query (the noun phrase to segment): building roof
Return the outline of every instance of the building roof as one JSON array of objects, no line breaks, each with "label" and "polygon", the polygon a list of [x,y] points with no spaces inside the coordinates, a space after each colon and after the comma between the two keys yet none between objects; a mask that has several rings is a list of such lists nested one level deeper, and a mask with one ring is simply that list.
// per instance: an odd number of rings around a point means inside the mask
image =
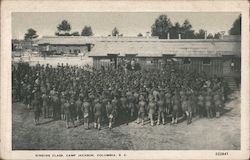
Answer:
[{"label": "building roof", "polygon": [[218,42],[208,41],[186,41],[186,43],[176,41],[174,42],[164,41],[166,42],[154,42],[150,41],[148,42],[96,42],[89,56],[92,57],[101,57],[106,56],[109,54],[116,54],[119,56],[123,56],[132,54],[136,54],[137,57],[161,57],[164,55],[175,55],[175,57],[220,57],[224,55],[240,55],[240,43],[236,42],[222,42],[216,41]]},{"label": "building roof", "polygon": [[47,36],[38,40],[37,44],[40,45],[44,44],[61,45],[80,45],[93,44],[92,50],[89,55],[91,57],[106,56],[109,54],[116,54],[120,56],[135,54],[139,57],[160,57],[163,55],[173,54],[177,57],[218,57],[224,54],[229,55],[240,55],[240,37],[233,38],[233,37],[222,39],[159,39],[155,37],[95,37],[73,36],[65,36],[51,37]]}]

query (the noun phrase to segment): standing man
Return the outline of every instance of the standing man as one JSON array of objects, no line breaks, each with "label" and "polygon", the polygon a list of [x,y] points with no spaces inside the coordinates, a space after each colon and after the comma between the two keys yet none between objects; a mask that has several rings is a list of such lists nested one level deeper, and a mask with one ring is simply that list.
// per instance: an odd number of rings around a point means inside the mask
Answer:
[{"label": "standing man", "polygon": [[160,96],[159,100],[157,104],[158,104],[158,118],[157,125],[160,125],[160,121],[162,120],[162,124],[165,125],[165,111],[166,111],[164,99],[164,95],[160,95]]},{"label": "standing man", "polygon": [[215,111],[217,119],[219,116],[220,118],[220,113],[222,106],[222,99],[220,95],[219,91],[215,91],[215,94],[213,98],[215,106],[213,107],[215,107]]},{"label": "standing man", "polygon": [[76,103],[75,101],[76,110],[76,114],[77,122],[78,122],[82,121],[80,119],[82,115],[81,110],[82,106],[82,102],[79,95],[78,96]]},{"label": "standing man", "polygon": [[149,106],[149,117],[151,125],[152,126],[154,126],[154,117],[156,110],[156,103],[154,102],[154,98],[150,98],[149,101],[148,108]]},{"label": "standing man", "polygon": [[60,108],[61,120],[65,120],[66,119],[65,114],[65,105],[64,105],[66,101],[66,99],[65,92],[61,92],[60,101]]},{"label": "standing man", "polygon": [[48,97],[45,92],[44,94],[43,92],[42,99],[43,112],[43,116],[44,118],[48,118],[48,112],[49,108],[48,103]]},{"label": "standing man", "polygon": [[178,111],[181,104],[180,96],[179,95],[177,91],[176,91],[172,99],[173,108],[172,115],[172,122],[170,123],[175,124],[179,123],[177,122],[178,116],[179,111],[178,113]]},{"label": "standing man", "polygon": [[144,124],[144,118],[145,114],[146,102],[145,103],[144,98],[142,94],[139,99],[140,99],[139,104],[138,118],[137,121],[138,125],[139,124],[141,120],[142,124],[143,126]]},{"label": "standing man", "polygon": [[69,101],[68,98],[64,104],[65,113],[66,121],[66,128],[69,128],[69,123],[70,121],[73,125],[75,127],[73,115],[71,108],[71,106]]},{"label": "standing man", "polygon": [[186,112],[187,118],[187,125],[189,125],[192,121],[192,113],[193,109],[191,96],[188,96],[187,99],[187,108]]},{"label": "standing man", "polygon": [[171,98],[172,96],[169,90],[167,90],[165,96],[165,101],[166,109],[166,113],[167,115],[170,114],[171,109],[172,111],[171,104]]},{"label": "standing man", "polygon": [[133,94],[134,93],[130,94],[129,94],[127,98],[128,100],[128,110],[129,116],[128,114],[129,120],[127,122],[131,120],[133,120],[134,116],[135,108],[135,100]]},{"label": "standing man", "polygon": [[32,106],[34,109],[34,117],[35,125],[38,125],[39,123],[39,119],[41,111],[41,110],[38,98],[37,94],[35,94],[35,96],[31,104],[32,104]]},{"label": "standing man", "polygon": [[102,112],[102,106],[98,98],[97,97],[96,102],[94,106],[94,128],[97,128],[99,131],[101,128],[101,124],[100,123]]},{"label": "standing man", "polygon": [[198,96],[198,100],[197,104],[198,106],[197,107],[197,111],[199,115],[199,116],[201,119],[204,115],[204,103],[205,105],[204,100],[203,92],[201,91],[200,91]]},{"label": "standing man", "polygon": [[109,102],[111,101],[108,101],[106,106],[106,110],[107,116],[109,120],[109,126],[108,126],[110,130],[112,128],[113,120],[115,117],[115,111],[116,113],[114,106]]},{"label": "standing man", "polygon": [[212,118],[213,117],[212,108],[212,99],[211,92],[209,91],[207,91],[207,94],[205,98],[205,106],[206,110],[207,118]]},{"label": "standing man", "polygon": [[89,117],[90,103],[88,99],[89,98],[85,98],[83,103],[82,106],[82,112],[84,117],[84,121],[85,129],[89,129]]},{"label": "standing man", "polygon": [[[126,123],[129,116],[129,114],[128,101],[124,93],[122,93],[122,95],[120,99],[121,107],[120,112],[122,113],[121,117],[122,115],[122,119],[126,121]],[[115,104],[113,105],[111,106],[116,107],[114,105],[117,105]],[[113,100],[112,103],[113,104]]]}]

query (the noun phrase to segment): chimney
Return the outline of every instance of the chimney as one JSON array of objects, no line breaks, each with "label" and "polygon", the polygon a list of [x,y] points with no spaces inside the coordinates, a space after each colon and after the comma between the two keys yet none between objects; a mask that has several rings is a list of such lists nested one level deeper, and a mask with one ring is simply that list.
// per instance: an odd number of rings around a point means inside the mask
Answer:
[{"label": "chimney", "polygon": [[224,37],[225,31],[221,31],[221,39],[225,38]]},{"label": "chimney", "polygon": [[205,35],[204,39],[207,39],[207,31],[205,31]]},{"label": "chimney", "polygon": [[170,33],[167,34],[167,39],[170,39]]},{"label": "chimney", "polygon": [[151,32],[146,32],[146,38],[149,38],[149,33]]},{"label": "chimney", "polygon": [[178,34],[178,39],[181,39],[181,34]]}]

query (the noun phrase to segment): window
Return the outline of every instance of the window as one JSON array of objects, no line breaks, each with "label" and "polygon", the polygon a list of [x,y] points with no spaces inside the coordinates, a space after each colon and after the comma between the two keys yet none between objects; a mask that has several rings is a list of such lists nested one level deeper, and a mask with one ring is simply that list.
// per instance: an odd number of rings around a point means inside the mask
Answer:
[{"label": "window", "polygon": [[50,50],[50,46],[48,44],[46,47],[46,51],[49,51]]},{"label": "window", "polygon": [[203,60],[203,64],[206,65],[210,65],[211,63],[211,59],[209,58],[204,58]]},{"label": "window", "polygon": [[89,53],[91,50],[91,44],[87,44],[87,49]]},{"label": "window", "polygon": [[184,58],[183,60],[183,64],[191,64],[191,59],[189,58]]}]

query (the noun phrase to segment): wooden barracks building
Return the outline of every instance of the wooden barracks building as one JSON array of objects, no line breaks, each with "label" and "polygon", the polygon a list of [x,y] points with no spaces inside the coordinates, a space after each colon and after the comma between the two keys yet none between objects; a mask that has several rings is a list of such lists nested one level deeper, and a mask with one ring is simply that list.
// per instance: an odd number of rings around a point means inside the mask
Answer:
[{"label": "wooden barracks building", "polygon": [[77,54],[81,53],[93,58],[93,67],[98,68],[105,67],[116,66],[123,60],[135,60],[142,68],[161,67],[168,62],[180,68],[190,70],[195,70],[199,72],[206,72],[207,74],[220,76],[227,75],[240,74],[241,52],[241,36],[225,36],[220,39],[159,39],[156,37],[88,37],[76,36],[74,37],[43,37],[38,42],[38,47],[41,54]]}]

